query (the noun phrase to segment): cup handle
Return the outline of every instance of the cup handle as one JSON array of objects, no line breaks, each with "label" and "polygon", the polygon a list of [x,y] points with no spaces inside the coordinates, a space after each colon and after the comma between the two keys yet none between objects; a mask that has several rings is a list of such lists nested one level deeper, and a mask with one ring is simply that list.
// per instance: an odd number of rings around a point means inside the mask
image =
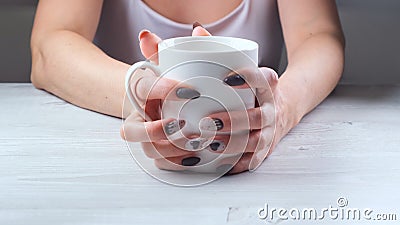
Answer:
[{"label": "cup handle", "polygon": [[128,98],[133,106],[146,121],[152,121],[150,117],[146,114],[144,110],[140,105],[131,89],[130,85],[130,81],[132,77],[138,69],[150,69],[158,78],[161,74],[161,72],[159,68],[154,64],[148,61],[141,61],[132,65],[127,72],[125,79],[125,87]]}]

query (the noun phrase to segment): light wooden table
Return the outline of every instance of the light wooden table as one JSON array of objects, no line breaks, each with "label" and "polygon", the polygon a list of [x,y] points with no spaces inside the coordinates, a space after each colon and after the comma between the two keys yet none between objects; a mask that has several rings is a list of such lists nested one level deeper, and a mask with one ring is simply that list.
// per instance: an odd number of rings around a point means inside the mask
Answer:
[{"label": "light wooden table", "polygon": [[[348,201],[348,207],[373,210],[372,217],[377,213],[397,213],[397,224],[400,220],[400,86],[371,87],[341,86],[327,100],[311,113],[281,142],[276,150],[256,172],[226,177],[206,185],[189,188],[176,187],[159,182],[143,172],[130,156],[126,146],[119,136],[120,119],[105,116],[73,106],[47,93],[35,89],[29,84],[0,84],[0,225],[19,224],[41,225],[52,224],[244,224],[295,223],[290,219],[285,221],[276,218],[263,220],[258,218],[257,211],[267,204],[271,208],[301,209],[313,207],[319,210],[330,205],[337,207],[337,199],[344,196]],[[355,221],[325,219],[317,224],[355,224]],[[373,224],[396,224],[396,222],[373,221]],[[299,220],[307,225],[313,221]],[[356,223],[368,223],[363,220]]]}]

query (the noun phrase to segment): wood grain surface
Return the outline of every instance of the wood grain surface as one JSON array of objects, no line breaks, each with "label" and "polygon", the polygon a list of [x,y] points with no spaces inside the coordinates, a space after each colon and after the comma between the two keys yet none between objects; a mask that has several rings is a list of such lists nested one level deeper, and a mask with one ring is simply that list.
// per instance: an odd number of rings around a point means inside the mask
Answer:
[{"label": "wood grain surface", "polygon": [[[397,224],[400,218],[400,86],[341,86],[287,135],[274,152],[256,172],[224,177],[207,185],[185,188],[173,186],[160,182],[143,172],[130,156],[126,145],[119,135],[121,120],[76,107],[45,92],[34,89],[31,84],[0,84],[0,225],[95,224],[270,224],[311,224]],[[325,219],[321,220],[284,220],[277,218],[260,220],[256,212],[266,204],[270,207],[291,209],[295,207],[300,209],[313,207],[318,209],[331,206],[338,207],[337,199],[341,197],[348,199],[348,207],[373,210],[372,217],[378,213],[397,213],[397,221],[387,221],[365,220],[357,221]]]}]

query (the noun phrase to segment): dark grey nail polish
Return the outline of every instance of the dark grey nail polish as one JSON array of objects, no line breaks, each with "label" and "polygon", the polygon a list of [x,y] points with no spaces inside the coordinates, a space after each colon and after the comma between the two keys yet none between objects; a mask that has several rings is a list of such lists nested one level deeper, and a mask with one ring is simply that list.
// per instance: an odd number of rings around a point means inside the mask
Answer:
[{"label": "dark grey nail polish", "polygon": [[186,99],[195,99],[200,97],[200,93],[197,91],[192,89],[186,88],[179,88],[176,90],[176,94],[179,98]]},{"label": "dark grey nail polish", "polygon": [[229,164],[224,164],[220,166],[216,169],[216,173],[221,174],[226,174],[230,172],[233,168],[233,165]]},{"label": "dark grey nail polish", "polygon": [[235,74],[227,77],[222,81],[225,81],[223,82],[230,86],[239,86],[245,84],[245,80],[244,79],[241,75],[237,74]]},{"label": "dark grey nail polish", "polygon": [[179,121],[176,120],[172,121],[165,125],[164,129],[166,134],[169,135],[171,135],[175,133],[181,129],[185,124],[185,122],[184,120],[180,120],[180,121]]},{"label": "dark grey nail polish", "polygon": [[198,22],[194,22],[193,25],[193,29],[194,29],[199,26],[202,27],[203,27],[202,24],[201,24]]},{"label": "dark grey nail polish", "polygon": [[219,142],[215,142],[210,144],[210,147],[213,151],[217,151],[219,148],[221,144]]},{"label": "dark grey nail polish", "polygon": [[224,125],[221,119],[215,118],[211,118],[207,117],[202,119],[201,120],[199,124],[201,130],[218,131],[222,129],[223,129]]},{"label": "dark grey nail polish", "polygon": [[194,166],[199,163],[201,159],[197,157],[189,157],[184,159],[183,159],[181,163],[182,163],[183,166]]},{"label": "dark grey nail polish", "polygon": [[181,130],[184,126],[185,126],[186,122],[185,120],[179,120],[179,126]]},{"label": "dark grey nail polish", "polygon": [[212,141],[212,139],[199,138],[195,138],[195,139],[188,140],[185,144],[185,150],[190,151],[198,151],[207,148]]},{"label": "dark grey nail polish", "polygon": [[200,145],[200,141],[196,141],[198,140],[194,141],[190,141],[190,145],[192,146],[194,150],[197,150],[198,149]]},{"label": "dark grey nail polish", "polygon": [[223,129],[224,125],[222,121],[222,120],[215,118],[213,118],[213,120],[217,129],[218,132],[220,130]]},{"label": "dark grey nail polish", "polygon": [[210,144],[209,145],[210,149],[213,151],[221,151],[225,150],[225,146],[226,147],[223,141],[216,140],[214,141]]}]

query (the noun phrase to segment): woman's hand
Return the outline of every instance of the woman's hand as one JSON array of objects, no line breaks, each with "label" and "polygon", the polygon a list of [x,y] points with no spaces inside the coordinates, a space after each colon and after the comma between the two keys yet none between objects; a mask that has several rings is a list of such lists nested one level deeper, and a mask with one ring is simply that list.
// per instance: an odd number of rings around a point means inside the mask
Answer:
[{"label": "woman's hand", "polygon": [[[218,121],[218,124],[222,124],[218,131],[222,132],[226,131],[231,132],[243,130],[250,130],[249,139],[248,138],[246,149],[226,149],[226,153],[239,153],[244,152],[242,157],[229,173],[238,173],[249,170],[254,171],[272,151],[276,145],[281,139],[290,129],[288,120],[290,117],[284,98],[280,90],[278,76],[273,69],[265,68],[259,68],[255,71],[239,71],[241,75],[235,74],[231,75],[225,78],[224,82],[234,88],[238,89],[251,87],[256,90],[256,96],[259,107],[248,109],[247,113],[237,112],[225,112],[213,114],[202,120],[204,126],[200,125],[200,127],[207,127],[208,121]],[[227,138],[222,138],[224,144]],[[233,129],[232,124],[235,124]]]},{"label": "woman's hand", "polygon": [[[243,171],[256,169],[288,130],[285,124],[285,106],[283,98],[280,94],[277,74],[273,70],[266,68],[260,68],[255,71],[242,71],[240,75],[235,74],[227,77],[224,82],[234,88],[255,88],[259,107],[250,109],[246,113],[240,112],[218,113],[209,116],[203,119],[200,125],[200,129],[216,129],[209,126],[210,123],[215,125],[218,131],[225,131],[251,130],[245,149],[234,149],[231,144],[227,150],[228,142],[243,141],[239,139],[234,140],[234,136],[224,135],[217,135],[214,140],[208,147],[212,151],[228,153],[244,153],[241,159],[232,169],[229,173],[238,173]],[[145,122],[137,112],[133,112],[127,119],[121,131],[121,136],[131,142],[141,142],[146,155],[154,160],[157,167],[161,169],[172,170],[184,170],[184,166],[194,166],[200,161],[195,152],[186,151],[179,148],[169,142],[167,136],[180,130],[184,125],[186,121],[178,121],[172,118],[160,120],[159,105],[168,92],[175,90],[177,83],[172,80],[165,80],[151,90],[147,89],[155,79],[153,75],[142,75],[148,85],[136,84],[136,91],[142,87],[145,94],[142,99],[148,95],[145,110],[154,122]],[[148,31],[142,31],[140,35],[140,45],[144,56],[156,63],[158,62],[157,53],[157,43],[162,40]],[[205,29],[199,26],[193,30],[193,35],[210,35]],[[178,146],[184,146],[186,143],[174,143]],[[230,125],[235,124],[234,130]]]},{"label": "woman's hand", "polygon": [[[185,169],[178,166],[171,168],[169,161],[179,165],[192,166],[198,163],[198,158],[194,156],[194,152],[185,151],[176,147],[169,142],[167,136],[177,132],[185,125],[185,121],[181,121],[171,118],[160,120],[160,110],[161,102],[168,96],[169,99],[182,100],[198,97],[199,93],[189,87],[183,86],[177,81],[169,79],[156,77],[151,72],[145,71],[137,71],[131,82],[131,89],[135,92],[139,102],[141,102],[146,113],[152,120],[145,122],[141,115],[135,110],[129,114],[121,130],[121,135],[123,139],[132,142],[141,142],[145,153],[149,157],[155,160],[156,166],[162,169],[174,170]],[[161,40],[158,36],[144,29],[139,35],[141,52],[146,58],[154,63],[158,64],[158,44]],[[192,36],[210,36],[209,32],[200,26],[196,26],[193,30]]]}]

